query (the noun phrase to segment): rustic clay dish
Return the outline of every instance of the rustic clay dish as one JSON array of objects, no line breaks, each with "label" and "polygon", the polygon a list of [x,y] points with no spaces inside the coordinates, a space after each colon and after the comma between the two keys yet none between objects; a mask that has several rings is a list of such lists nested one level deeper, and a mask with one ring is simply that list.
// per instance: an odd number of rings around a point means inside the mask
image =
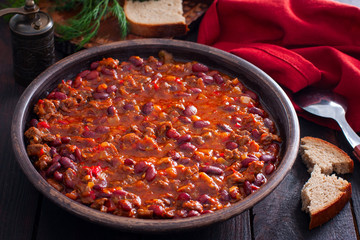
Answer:
[{"label": "rustic clay dish", "polygon": [[[163,232],[190,229],[199,227],[226,220],[238,214],[251,207],[264,198],[282,181],[291,168],[296,158],[299,144],[299,125],[297,117],[291,103],[284,92],[271,78],[258,68],[240,58],[220,50],[191,42],[157,39],[124,41],[96,47],[79,52],[60,61],[49,68],[34,80],[24,92],[20,98],[14,113],[11,133],[13,146],[18,161],[23,171],[38,190],[57,204],[69,211],[87,220],[127,231],[146,232]],[[26,150],[24,136],[25,125],[31,118],[33,106],[39,98],[43,98],[51,90],[63,79],[70,79],[82,70],[88,68],[91,62],[107,57],[113,57],[122,61],[133,55],[138,55],[142,57],[156,56],[160,50],[165,50],[173,54],[176,61],[189,61],[196,60],[231,76],[240,76],[246,86],[257,93],[260,97],[263,105],[271,113],[283,139],[282,152],[282,161],[277,169],[259,190],[229,207],[210,214],[182,219],[159,220],[137,219],[117,216],[99,211],[83,205],[68,198],[56,190],[43,179],[34,167],[27,155]]]}]

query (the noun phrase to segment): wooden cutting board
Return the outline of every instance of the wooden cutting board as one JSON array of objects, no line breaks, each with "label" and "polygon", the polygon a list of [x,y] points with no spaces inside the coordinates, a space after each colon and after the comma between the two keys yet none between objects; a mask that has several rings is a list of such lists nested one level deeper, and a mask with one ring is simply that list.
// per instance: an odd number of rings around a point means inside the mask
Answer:
[{"label": "wooden cutting board", "polygon": [[[102,22],[99,29],[98,34],[88,43],[83,47],[87,48],[117,41],[123,40],[125,39],[121,39],[121,34],[118,25],[117,19],[113,17],[109,17]],[[185,20],[191,31],[191,24],[200,18],[206,11],[210,5],[214,1],[210,0],[183,0],[183,9]],[[53,18],[55,25],[60,24],[65,24],[67,19],[68,19],[76,14],[76,11],[66,12],[62,12],[56,11],[54,7],[54,3],[49,0],[40,0],[38,4],[41,10],[48,13]],[[138,36],[130,33],[126,36],[125,40],[134,39],[139,39],[145,37]],[[71,43],[76,45],[80,43],[81,39],[70,40]],[[55,35],[60,38],[62,37],[55,30]]]}]

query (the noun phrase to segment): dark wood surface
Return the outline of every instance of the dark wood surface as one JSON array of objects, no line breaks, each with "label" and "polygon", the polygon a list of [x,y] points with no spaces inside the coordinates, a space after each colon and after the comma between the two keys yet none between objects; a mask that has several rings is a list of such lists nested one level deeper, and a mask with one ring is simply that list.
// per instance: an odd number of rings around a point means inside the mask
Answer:
[{"label": "dark wood surface", "polygon": [[[17,164],[12,149],[10,138],[10,127],[14,108],[21,94],[26,89],[14,81],[12,69],[12,54],[10,34],[6,21],[0,20],[0,158],[0,240],[25,239],[41,240],[56,239],[122,239],[127,240],[176,239],[180,240],[219,239],[224,240],[243,239],[360,239],[358,229],[360,218],[360,182],[359,163],[351,153],[351,149],[341,132],[334,131],[317,125],[300,118],[301,136],[312,136],[321,138],[337,145],[349,154],[355,162],[355,170],[353,174],[348,174],[343,177],[352,183],[353,188],[352,199],[338,215],[327,223],[310,231],[308,230],[309,218],[307,214],[301,211],[301,203],[300,192],[303,185],[310,177],[299,156],[291,171],[281,184],[266,198],[251,209],[244,212],[238,216],[224,222],[203,228],[186,232],[153,235],[123,232],[86,221],[65,211],[41,195],[29,182]],[[194,41],[193,34],[187,38]]]}]

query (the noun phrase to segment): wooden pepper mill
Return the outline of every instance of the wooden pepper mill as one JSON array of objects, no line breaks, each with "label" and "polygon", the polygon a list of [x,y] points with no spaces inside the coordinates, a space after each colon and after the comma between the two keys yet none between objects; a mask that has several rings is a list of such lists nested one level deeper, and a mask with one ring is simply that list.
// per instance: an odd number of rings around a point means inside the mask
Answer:
[{"label": "wooden pepper mill", "polygon": [[0,10],[0,16],[7,14],[16,13],[10,20],[9,25],[11,31],[11,35],[13,52],[13,61],[14,75],[16,80],[23,85],[27,86],[34,79],[44,70],[55,62],[54,41],[54,24],[52,18],[47,14],[39,10],[39,8],[32,0],[26,0],[25,6],[21,8],[11,8]]}]

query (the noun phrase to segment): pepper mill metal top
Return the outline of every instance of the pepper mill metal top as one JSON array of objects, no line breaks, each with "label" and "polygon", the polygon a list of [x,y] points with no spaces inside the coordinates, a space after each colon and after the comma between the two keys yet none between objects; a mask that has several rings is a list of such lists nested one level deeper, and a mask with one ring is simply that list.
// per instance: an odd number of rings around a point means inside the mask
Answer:
[{"label": "pepper mill metal top", "polygon": [[54,48],[54,29],[53,31],[54,24],[52,18],[47,14],[39,10],[39,7],[31,0],[27,0],[24,7],[20,8],[11,8],[0,10],[0,16],[11,13],[17,13],[10,19],[9,26],[11,32],[13,51],[13,64],[15,77],[22,85],[27,85],[40,73],[49,66],[54,63],[55,59]]},{"label": "pepper mill metal top", "polygon": [[[53,21],[50,16],[43,12],[39,11],[38,12],[39,8],[35,5],[34,1],[26,1],[24,8],[26,15],[22,14],[18,14],[11,18],[9,25],[10,29],[15,33],[22,35],[28,36],[39,35],[50,30],[54,25]],[[34,11],[38,11],[35,14]]]}]

